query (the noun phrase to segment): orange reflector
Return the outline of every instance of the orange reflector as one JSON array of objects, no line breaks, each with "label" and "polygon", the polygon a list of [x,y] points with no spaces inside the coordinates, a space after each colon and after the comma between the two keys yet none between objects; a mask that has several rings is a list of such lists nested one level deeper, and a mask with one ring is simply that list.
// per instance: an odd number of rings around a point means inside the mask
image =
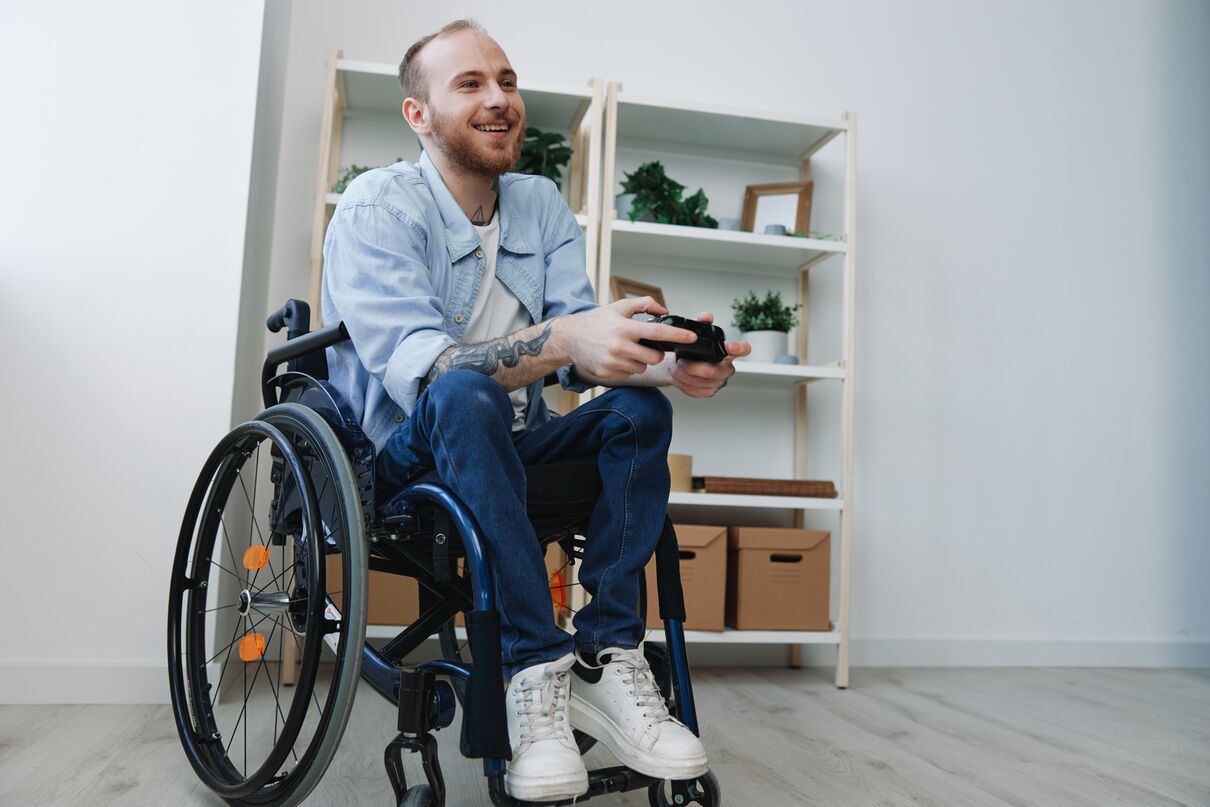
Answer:
[{"label": "orange reflector", "polygon": [[263,634],[258,632],[247,634],[240,640],[239,649],[239,654],[242,661],[247,662],[252,662],[257,660],[263,656],[266,645],[266,641]]},{"label": "orange reflector", "polygon": [[565,579],[562,570],[556,570],[550,576],[550,584],[552,601],[554,605],[560,609],[565,609],[567,606],[567,591],[565,585]]},{"label": "orange reflector", "polygon": [[268,563],[269,557],[269,551],[267,547],[262,545],[253,545],[248,547],[243,556],[243,565],[246,570],[258,570],[264,567]]}]

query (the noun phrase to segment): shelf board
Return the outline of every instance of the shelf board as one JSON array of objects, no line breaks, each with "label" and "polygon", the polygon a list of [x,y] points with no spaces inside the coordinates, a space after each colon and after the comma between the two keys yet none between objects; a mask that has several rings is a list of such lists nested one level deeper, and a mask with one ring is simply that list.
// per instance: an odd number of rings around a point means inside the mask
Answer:
[{"label": "shelf board", "polygon": [[[710,643],[721,644],[840,644],[840,633],[836,631],[773,631],[737,630],[728,628],[721,632],[685,630],[686,643],[706,644]],[[646,641],[667,642],[664,630],[648,629]]]},{"label": "shelf board", "polygon": [[[327,206],[334,207],[338,204],[341,198],[342,194],[331,192],[325,195],[325,203]],[[587,227],[587,216],[584,214],[576,214],[575,219],[582,229]]]},{"label": "shelf board", "polygon": [[[401,110],[403,93],[398,81],[396,65],[342,59],[337,61],[337,69],[343,77],[346,93],[345,115],[391,116],[400,118],[400,125],[404,126]],[[527,124],[547,130],[568,131],[582,105],[591,101],[591,90],[586,82],[583,87],[546,83],[520,81],[519,87],[526,109]]]},{"label": "shelf board", "polygon": [[[748,631],[727,629],[721,632],[686,630],[685,635],[686,643],[713,644],[840,644],[840,634],[836,631]],[[366,625],[366,639],[393,639],[406,626]],[[665,631],[657,629],[648,629],[645,641],[666,642]],[[467,636],[465,627],[456,626],[455,631],[458,640],[465,640]]]},{"label": "shelf board", "polygon": [[805,154],[848,129],[845,119],[793,116],[780,113],[684,102],[638,96],[623,91],[618,93],[617,131],[619,139],[638,139],[682,144],[734,154],[753,153],[768,155],[787,161],[798,161]]},{"label": "shelf board", "polygon": [[611,223],[613,260],[618,264],[628,260],[732,272],[795,274],[802,265],[821,256],[844,253],[847,248],[844,242],[758,234],[736,231],[614,219]]},{"label": "shelf board", "polygon": [[669,505],[683,505],[704,506],[815,510],[834,510],[839,511],[844,509],[843,499],[839,498],[834,499],[807,497],[709,493],[703,492],[674,492],[669,495]]},{"label": "shelf board", "polygon": [[[752,361],[741,359],[734,362],[736,373],[731,383],[747,387],[792,388],[800,382],[810,382],[824,379],[843,380],[846,373],[841,367],[832,366],[790,365]],[[731,338],[738,338],[737,334]]]}]

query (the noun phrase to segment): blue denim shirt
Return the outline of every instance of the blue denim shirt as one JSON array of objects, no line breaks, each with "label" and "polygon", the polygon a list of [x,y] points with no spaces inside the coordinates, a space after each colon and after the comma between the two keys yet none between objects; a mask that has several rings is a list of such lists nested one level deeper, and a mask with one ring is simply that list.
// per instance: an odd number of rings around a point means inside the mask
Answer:
[{"label": "blue denim shirt", "polygon": [[[478,235],[425,152],[416,165],[405,162],[363,173],[349,185],[334,213],[325,237],[322,306],[324,323],[345,322],[352,341],[328,349],[330,381],[348,400],[367,435],[378,449],[415,407],[421,382],[442,350],[463,340],[487,264]],[[590,309],[597,305],[586,271],[584,238],[581,229],[555,184],[545,177],[509,173],[501,176],[498,201],[500,235],[495,275],[519,299],[534,323]],[[541,397],[542,379],[530,386],[526,415],[527,429],[549,419]],[[582,392],[587,388],[566,365],[557,372],[564,388]]]}]

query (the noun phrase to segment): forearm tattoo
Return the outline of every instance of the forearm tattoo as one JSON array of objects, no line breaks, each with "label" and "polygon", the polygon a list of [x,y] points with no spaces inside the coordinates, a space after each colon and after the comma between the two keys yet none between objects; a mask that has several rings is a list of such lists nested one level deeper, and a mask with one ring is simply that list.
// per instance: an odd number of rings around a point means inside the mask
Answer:
[{"label": "forearm tattoo", "polygon": [[547,323],[540,333],[529,339],[520,339],[510,342],[516,335],[511,335],[484,342],[452,346],[441,353],[425,378],[426,385],[433,382],[440,376],[453,370],[466,369],[494,377],[502,364],[506,368],[516,368],[524,356],[539,356],[552,332],[552,323]]}]

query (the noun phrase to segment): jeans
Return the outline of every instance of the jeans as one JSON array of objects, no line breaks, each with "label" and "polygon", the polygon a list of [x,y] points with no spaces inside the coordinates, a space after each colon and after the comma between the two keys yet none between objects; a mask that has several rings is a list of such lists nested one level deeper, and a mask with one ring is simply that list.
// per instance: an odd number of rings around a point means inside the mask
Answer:
[{"label": "jeans", "polygon": [[[494,379],[476,372],[460,369],[442,375],[422,393],[411,416],[388,438],[377,460],[378,480],[392,490],[402,485],[421,467],[435,467],[440,478],[472,512],[480,528],[494,577],[497,607],[501,614],[501,640],[505,675],[562,657],[575,647],[591,659],[606,647],[637,648],[644,632],[644,617],[637,613],[639,576],[653,554],[662,530],[670,487],[667,457],[672,427],[671,404],[658,388],[616,388],[565,415],[519,433],[512,433],[513,409],[507,393]],[[542,549],[527,516],[524,466],[554,462],[596,455],[603,490],[587,526],[586,545],[579,580],[593,599],[574,616],[575,638],[555,626]]]}]

